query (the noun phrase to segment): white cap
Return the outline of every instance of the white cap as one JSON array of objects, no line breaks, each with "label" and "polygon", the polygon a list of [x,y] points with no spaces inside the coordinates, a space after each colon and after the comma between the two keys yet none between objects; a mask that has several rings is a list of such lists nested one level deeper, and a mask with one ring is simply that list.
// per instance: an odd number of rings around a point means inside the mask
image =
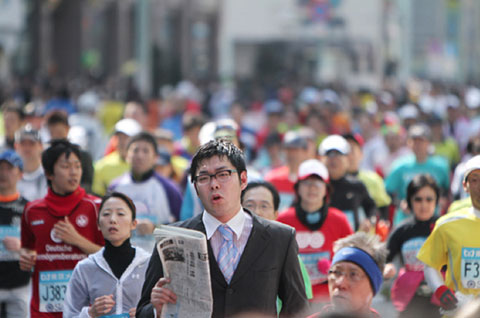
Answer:
[{"label": "white cap", "polygon": [[82,126],[76,125],[70,128],[68,134],[68,138],[72,143],[76,144],[81,147],[80,148],[84,150],[87,149],[88,145],[88,138],[86,129]]},{"label": "white cap", "polygon": [[398,112],[399,117],[403,120],[408,119],[414,119],[418,117],[419,116],[419,112],[417,108],[417,107],[412,104],[406,104],[399,109]]},{"label": "white cap", "polygon": [[79,96],[77,103],[78,108],[80,111],[89,112],[95,111],[100,102],[100,100],[98,96],[95,92],[91,91],[87,91]]},{"label": "white cap", "polygon": [[198,135],[199,140],[201,145],[203,145],[214,139],[214,135],[216,127],[216,123],[212,121],[205,123],[201,128]]},{"label": "white cap", "polygon": [[301,163],[299,167],[298,174],[298,179],[299,181],[304,180],[313,175],[320,177],[324,182],[328,183],[329,181],[329,176],[328,171],[324,164],[319,161],[319,160],[314,159],[310,159]]},{"label": "white cap", "polygon": [[477,155],[468,160],[465,165],[465,169],[463,181],[466,182],[468,176],[472,171],[476,170],[480,170],[480,155]]},{"label": "white cap", "polygon": [[142,128],[140,124],[135,120],[130,118],[126,118],[119,121],[115,124],[115,133],[119,132],[124,134],[130,137],[135,135],[141,132]]},{"label": "white cap", "polygon": [[319,146],[319,154],[323,156],[327,154],[330,150],[335,150],[339,152],[344,155],[347,155],[350,151],[350,146],[346,139],[339,135],[330,135],[323,140]]},{"label": "white cap", "polygon": [[321,100],[321,94],[319,90],[313,87],[305,87],[301,92],[298,99],[301,104],[312,104],[319,103]]},{"label": "white cap", "polygon": [[340,99],[337,93],[334,91],[330,89],[326,89],[321,92],[322,100],[323,102],[328,103],[326,102],[333,104],[339,104],[340,100]]},{"label": "white cap", "polygon": [[446,106],[448,107],[455,108],[459,108],[460,106],[460,102],[459,98],[456,95],[450,94],[446,96]]},{"label": "white cap", "polygon": [[469,109],[475,109],[479,107],[480,105],[480,89],[479,89],[475,87],[470,87],[465,93],[465,103]]},{"label": "white cap", "polygon": [[435,99],[431,96],[427,94],[423,94],[423,95],[419,97],[418,104],[420,108],[423,112],[428,114],[432,112],[434,110],[436,103]]}]

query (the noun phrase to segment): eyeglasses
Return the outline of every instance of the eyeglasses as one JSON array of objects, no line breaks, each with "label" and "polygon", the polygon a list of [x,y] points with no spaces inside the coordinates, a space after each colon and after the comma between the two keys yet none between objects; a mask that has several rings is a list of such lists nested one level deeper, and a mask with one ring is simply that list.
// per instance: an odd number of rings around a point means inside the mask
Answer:
[{"label": "eyeglasses", "polygon": [[195,177],[193,181],[199,185],[205,185],[210,183],[212,178],[214,178],[220,183],[225,183],[229,181],[231,177],[232,173],[236,173],[238,171],[231,169],[227,169],[225,170],[217,171],[216,173],[212,174],[201,174]]},{"label": "eyeglasses", "polygon": [[365,275],[359,271],[355,270],[349,271],[344,271],[337,269],[333,269],[335,270],[330,270],[328,273],[328,279],[336,281],[337,280],[341,277],[343,276],[347,278],[350,281],[355,283],[361,281],[364,277],[365,279]]},{"label": "eyeglasses", "polygon": [[413,200],[415,202],[420,202],[424,201],[428,202],[432,202],[436,199],[433,197],[414,197]]},{"label": "eyeglasses", "polygon": [[243,204],[243,205],[245,208],[255,212],[256,210],[263,211],[273,211],[274,209],[275,208],[271,205],[266,203],[261,203],[257,205],[255,202],[253,202],[250,201]]}]

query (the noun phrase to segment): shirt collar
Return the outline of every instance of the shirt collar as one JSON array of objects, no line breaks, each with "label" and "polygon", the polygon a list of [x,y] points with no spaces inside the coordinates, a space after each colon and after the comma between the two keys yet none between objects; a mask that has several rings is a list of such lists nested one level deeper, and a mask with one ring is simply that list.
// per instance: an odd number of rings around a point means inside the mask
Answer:
[{"label": "shirt collar", "polygon": [[43,169],[41,165],[37,168],[37,169],[31,172],[23,172],[23,176],[22,174],[24,180],[29,181],[33,180],[42,175],[43,175]]},{"label": "shirt collar", "polygon": [[474,207],[472,205],[472,209],[471,210],[476,217],[479,218],[480,218],[480,211]]},{"label": "shirt collar", "polygon": [[[226,224],[233,230],[236,235],[237,240],[239,239],[242,233],[245,222],[245,217],[246,219],[245,212],[241,206],[240,209],[233,218],[229,220]],[[211,238],[219,226],[223,224],[220,221],[204,210],[202,217],[203,222],[205,227],[207,239]]]}]

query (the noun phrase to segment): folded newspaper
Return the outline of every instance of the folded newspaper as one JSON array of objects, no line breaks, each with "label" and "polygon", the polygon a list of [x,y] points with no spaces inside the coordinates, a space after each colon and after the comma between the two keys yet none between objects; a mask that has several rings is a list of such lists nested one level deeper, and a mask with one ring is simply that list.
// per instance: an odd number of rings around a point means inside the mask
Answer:
[{"label": "folded newspaper", "polygon": [[210,271],[208,259],[208,251],[206,237],[202,232],[173,226],[161,225],[154,232],[155,239],[158,245],[156,245],[162,264],[165,277],[169,277],[171,281],[166,287],[172,290],[177,296],[177,300],[176,304],[167,304],[163,306],[161,316],[163,318],[175,318],[184,317],[207,318],[211,317],[213,308],[213,301],[210,277]]}]

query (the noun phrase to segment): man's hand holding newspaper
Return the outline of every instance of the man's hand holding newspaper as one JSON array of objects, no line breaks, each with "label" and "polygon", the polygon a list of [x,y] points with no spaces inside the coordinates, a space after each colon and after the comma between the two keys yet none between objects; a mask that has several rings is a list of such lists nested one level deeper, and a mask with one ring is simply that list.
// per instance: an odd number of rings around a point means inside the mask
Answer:
[{"label": "man's hand holding newspaper", "polygon": [[164,277],[159,279],[155,286],[152,290],[151,295],[151,302],[155,309],[156,309],[157,313],[161,313],[163,305],[167,303],[176,304],[177,297],[176,294],[169,289],[163,286],[170,283],[170,279]]},{"label": "man's hand holding newspaper", "polygon": [[161,260],[164,273],[164,277],[159,279],[151,293],[151,302],[160,317],[164,318],[189,317],[211,317],[213,304],[211,286],[206,237],[202,232],[188,229],[170,226],[162,226],[154,231],[154,233],[157,243],[157,249]]}]

